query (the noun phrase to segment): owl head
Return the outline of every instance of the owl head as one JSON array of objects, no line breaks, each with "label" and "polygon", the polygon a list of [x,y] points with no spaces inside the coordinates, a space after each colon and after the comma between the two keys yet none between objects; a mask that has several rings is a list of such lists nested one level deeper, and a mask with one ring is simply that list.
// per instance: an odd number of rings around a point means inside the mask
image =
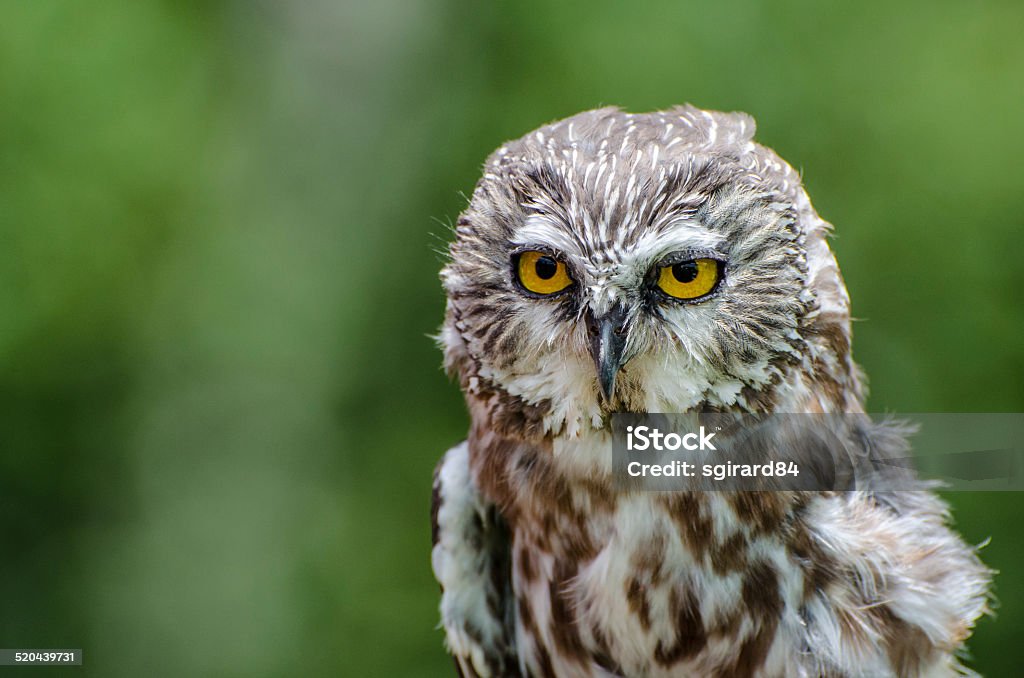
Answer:
[{"label": "owl head", "polygon": [[449,301],[441,338],[449,371],[458,378],[474,413],[494,428],[522,436],[577,437],[594,430],[606,430],[612,412],[749,411],[753,412],[858,411],[862,402],[860,379],[850,356],[848,296],[825,237],[830,227],[815,213],[795,171],[774,152],[753,142],[754,121],[746,114],[711,112],[687,106],[649,114],[629,114],[613,108],[589,111],[543,127],[499,148],[488,160],[466,210],[460,215],[442,278]]}]

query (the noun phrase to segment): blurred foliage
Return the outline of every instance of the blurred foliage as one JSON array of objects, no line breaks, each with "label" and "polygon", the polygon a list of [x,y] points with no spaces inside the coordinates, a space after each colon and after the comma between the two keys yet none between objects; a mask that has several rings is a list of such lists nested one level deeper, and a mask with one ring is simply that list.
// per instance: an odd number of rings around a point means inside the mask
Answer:
[{"label": "blurred foliage", "polygon": [[[428,501],[432,465],[466,430],[462,399],[439,371],[440,357],[428,336],[439,324],[444,302],[436,277],[447,228],[463,205],[484,157],[498,144],[549,120],[608,103],[641,112],[687,101],[709,108],[750,111],[760,122],[759,138],[801,169],[820,213],[838,226],[835,245],[858,315],[856,354],[872,379],[874,411],[1024,411],[1023,194],[1019,158],[1024,157],[1024,4],[1010,0],[814,3],[810,1],[575,3],[390,0],[335,2],[0,2],[0,531],[0,646],[85,648],[84,676],[451,675],[436,622],[437,589],[429,569]],[[992,676],[1014,675],[1020,663],[1024,596],[1021,496],[1007,493],[951,495],[958,526],[973,543],[992,537],[984,557],[999,571],[1000,619],[983,621],[972,644],[976,667]]]}]

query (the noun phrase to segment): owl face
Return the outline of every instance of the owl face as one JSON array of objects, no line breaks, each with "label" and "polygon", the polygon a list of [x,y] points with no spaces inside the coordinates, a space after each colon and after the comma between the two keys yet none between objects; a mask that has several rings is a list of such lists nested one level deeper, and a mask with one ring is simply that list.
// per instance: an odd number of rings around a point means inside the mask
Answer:
[{"label": "owl face", "polygon": [[[789,373],[825,360],[824,343],[807,340],[814,321],[829,304],[845,314],[845,296],[824,303],[829,281],[837,292],[843,285],[823,239],[824,223],[814,215],[792,169],[770,151],[751,142],[753,123],[745,116],[708,113],[690,108],[637,117],[608,109],[582,114],[541,129],[499,149],[490,159],[467,209],[460,218],[443,277],[450,304],[442,337],[450,366],[470,395],[540,412],[545,432],[574,435],[589,428],[603,428],[611,412],[676,412],[712,408],[766,409],[797,388]],[[831,261],[833,276],[822,274]]]}]

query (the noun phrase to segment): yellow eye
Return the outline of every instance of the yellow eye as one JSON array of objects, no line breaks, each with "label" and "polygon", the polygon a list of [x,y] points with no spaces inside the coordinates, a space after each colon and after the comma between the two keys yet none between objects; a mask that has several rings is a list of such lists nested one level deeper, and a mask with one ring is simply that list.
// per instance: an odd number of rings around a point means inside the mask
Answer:
[{"label": "yellow eye", "polygon": [[519,254],[516,266],[519,281],[525,289],[536,294],[549,295],[562,291],[572,284],[573,280],[569,276],[565,264],[544,252],[534,251],[527,251]]},{"label": "yellow eye", "polygon": [[713,259],[704,258],[680,262],[670,266],[665,266],[660,269],[657,285],[666,294],[676,299],[691,300],[707,295],[714,289],[720,277],[720,262]]}]

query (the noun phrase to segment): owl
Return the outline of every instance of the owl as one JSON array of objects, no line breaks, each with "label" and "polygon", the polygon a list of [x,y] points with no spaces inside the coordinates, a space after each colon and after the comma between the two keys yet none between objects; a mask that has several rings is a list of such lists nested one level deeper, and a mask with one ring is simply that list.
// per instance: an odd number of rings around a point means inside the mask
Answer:
[{"label": "owl", "polygon": [[[885,677],[962,675],[963,643],[987,607],[991,572],[948,525],[947,507],[928,489],[905,491],[646,492],[618,488],[612,481],[611,422],[614,413],[864,413],[864,378],[852,359],[849,296],[826,238],[831,228],[813,209],[796,170],[756,141],[752,117],[685,106],[643,115],[606,107],[554,122],[501,147],[489,157],[467,207],[457,221],[442,279],[448,305],[439,338],[447,369],[463,390],[472,422],[466,441],[446,451],[434,475],[432,568],[442,588],[440,611],[448,648],[461,676],[552,676]],[[879,426],[848,442],[869,456],[905,449],[900,431]]]}]

